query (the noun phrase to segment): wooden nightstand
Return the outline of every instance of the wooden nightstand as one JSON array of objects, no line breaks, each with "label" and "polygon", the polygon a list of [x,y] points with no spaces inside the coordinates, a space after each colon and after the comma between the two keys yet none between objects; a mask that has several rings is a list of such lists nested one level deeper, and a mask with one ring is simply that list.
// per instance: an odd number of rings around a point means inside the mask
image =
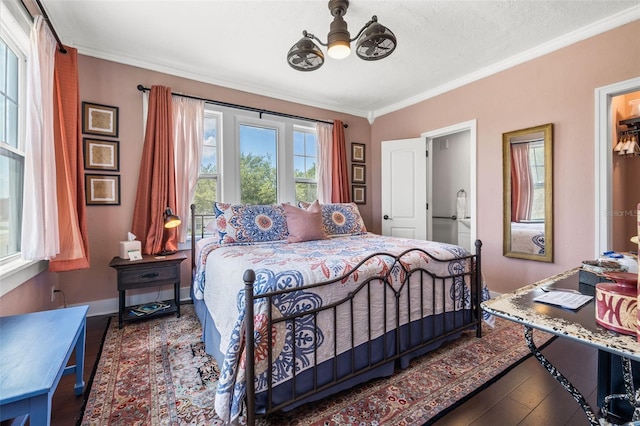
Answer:
[{"label": "wooden nightstand", "polygon": [[[180,263],[186,259],[186,254],[182,252],[167,256],[146,255],[140,260],[126,260],[119,257],[114,257],[108,266],[117,270],[117,285],[119,293],[119,328],[122,328],[123,322],[141,319],[145,319],[175,312],[180,318]],[[163,285],[174,284],[174,300],[163,301],[171,306],[165,309],[141,316],[128,312],[125,303],[125,291],[129,290]]]}]

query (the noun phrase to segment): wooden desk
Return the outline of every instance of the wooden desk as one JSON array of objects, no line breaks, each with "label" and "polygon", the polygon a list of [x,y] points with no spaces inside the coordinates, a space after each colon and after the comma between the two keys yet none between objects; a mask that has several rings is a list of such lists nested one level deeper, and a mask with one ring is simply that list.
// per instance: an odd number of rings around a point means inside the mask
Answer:
[{"label": "wooden desk", "polygon": [[[83,380],[87,306],[74,307],[5,317],[0,317],[0,422],[28,414],[31,426],[49,425],[51,416],[51,400],[62,375],[76,373],[75,393],[80,396],[84,390]],[[66,367],[71,355],[74,350],[76,364]]]},{"label": "wooden desk", "polygon": [[[558,287],[578,289],[578,268],[535,283],[481,304],[482,308],[491,314],[525,325],[525,338],[531,351],[538,360],[565,388],[582,407],[591,425],[601,425],[592,409],[580,393],[540,352],[533,343],[532,336],[533,329],[538,329],[562,337],[572,339],[622,357],[625,374],[625,382],[631,381],[627,374],[630,369],[630,360],[640,361],[640,345],[634,336],[624,335],[613,332],[598,325],[595,320],[595,304],[593,300],[578,310],[573,311],[541,303],[533,302],[533,298],[543,293],[542,287]],[[630,382],[627,396],[637,401],[639,396],[633,388],[633,383]],[[640,407],[635,406],[638,414]],[[628,401],[633,405],[634,401]]]}]

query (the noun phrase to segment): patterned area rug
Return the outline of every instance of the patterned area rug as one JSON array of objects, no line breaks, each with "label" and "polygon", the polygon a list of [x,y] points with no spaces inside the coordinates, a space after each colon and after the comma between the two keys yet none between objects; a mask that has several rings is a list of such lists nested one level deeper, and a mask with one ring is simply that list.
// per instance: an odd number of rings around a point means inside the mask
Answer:
[{"label": "patterned area rug", "polygon": [[[215,361],[206,354],[200,339],[201,329],[192,305],[184,305],[181,318],[170,316],[128,324],[120,330],[115,320],[110,323],[84,412],[82,425],[223,425],[216,415],[213,404],[219,371]],[[353,389],[291,411],[259,419],[260,425],[421,425],[430,423],[492,382],[529,355],[523,336],[523,326],[496,318],[495,328],[483,327],[483,339],[477,339],[473,331],[431,353],[412,362],[409,368],[398,371],[390,378],[377,379]],[[536,331],[535,340],[539,347],[548,342],[551,336]]]}]

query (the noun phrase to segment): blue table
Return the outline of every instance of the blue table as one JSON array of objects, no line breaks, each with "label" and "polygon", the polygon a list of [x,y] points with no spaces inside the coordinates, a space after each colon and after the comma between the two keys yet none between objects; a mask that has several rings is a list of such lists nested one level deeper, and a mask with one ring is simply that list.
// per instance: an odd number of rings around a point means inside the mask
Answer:
[{"label": "blue table", "polygon": [[[88,306],[75,307],[4,317],[0,317],[0,421],[28,415],[32,426],[49,425],[51,416],[51,400],[62,375],[76,373],[75,394],[80,395],[84,390],[84,383],[83,379],[86,331],[86,317]],[[76,365],[66,366],[74,349]]]}]

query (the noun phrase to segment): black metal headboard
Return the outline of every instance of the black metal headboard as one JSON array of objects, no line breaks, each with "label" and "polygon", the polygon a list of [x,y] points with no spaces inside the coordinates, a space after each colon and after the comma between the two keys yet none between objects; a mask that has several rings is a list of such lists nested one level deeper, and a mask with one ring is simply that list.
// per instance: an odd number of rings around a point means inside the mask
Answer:
[{"label": "black metal headboard", "polygon": [[205,227],[211,220],[215,219],[215,215],[213,213],[201,214],[196,214],[196,209],[195,204],[191,204],[190,209],[191,213],[190,222],[191,253],[191,268],[192,276],[195,269],[195,248],[197,240],[209,235],[205,231]]}]

